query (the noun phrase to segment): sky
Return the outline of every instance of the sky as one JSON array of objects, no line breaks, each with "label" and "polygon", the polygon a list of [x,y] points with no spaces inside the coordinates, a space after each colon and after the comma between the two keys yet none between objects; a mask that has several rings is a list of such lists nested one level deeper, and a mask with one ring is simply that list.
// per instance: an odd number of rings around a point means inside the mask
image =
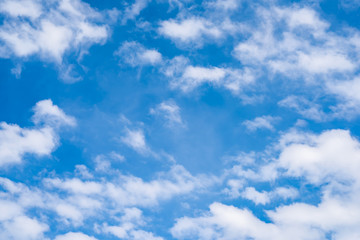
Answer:
[{"label": "sky", "polygon": [[173,240],[270,240],[347,240],[360,239],[360,66],[360,0],[338,0],[257,1],[243,0],[139,0],[125,1],[103,0],[0,0],[0,239],[9,240]]}]

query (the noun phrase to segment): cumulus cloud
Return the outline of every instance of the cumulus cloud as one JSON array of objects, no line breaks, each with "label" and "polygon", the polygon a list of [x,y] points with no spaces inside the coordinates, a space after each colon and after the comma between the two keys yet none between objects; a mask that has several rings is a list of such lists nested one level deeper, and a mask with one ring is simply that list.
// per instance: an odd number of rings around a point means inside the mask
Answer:
[{"label": "cumulus cloud", "polygon": [[199,44],[202,40],[202,39],[207,37],[214,38],[218,38],[222,37],[222,33],[220,29],[215,25],[211,22],[203,18],[197,18],[193,17],[193,18],[178,20],[167,20],[160,23],[159,33],[176,41],[183,43],[192,43]]},{"label": "cumulus cloud", "polygon": [[55,240],[72,240],[76,239],[79,240],[97,240],[96,238],[92,237],[80,232],[70,232],[63,235],[60,235],[56,236]]},{"label": "cumulus cloud", "polygon": [[[0,9],[4,19],[3,23],[0,27],[0,41],[3,46],[1,57],[14,57],[27,60],[30,56],[36,56],[45,61],[53,62],[58,66],[60,71],[70,67],[63,64],[63,57],[69,53],[75,54],[79,56],[85,52],[91,45],[104,43],[109,35],[108,26],[102,23],[106,17],[106,13],[99,12],[80,0],[73,1],[65,0],[49,1],[25,0],[18,0],[14,1],[2,0]],[[67,77],[66,81],[75,81],[77,78],[71,78],[71,74],[60,74],[60,76]]]},{"label": "cumulus cloud", "polygon": [[139,240],[143,239],[156,240],[161,240],[164,238],[154,236],[154,234],[140,229],[138,228],[146,224],[144,220],[144,217],[141,210],[137,208],[126,208],[123,215],[120,220],[120,224],[116,226],[109,226],[105,223],[101,230],[106,233],[111,234],[119,238],[124,239],[130,239]]},{"label": "cumulus cloud", "polygon": [[26,216],[18,216],[8,221],[2,222],[0,226],[0,236],[4,239],[12,239],[27,240],[31,240],[44,239],[44,232],[48,230],[49,229],[48,225],[42,223],[35,219],[30,218]]},{"label": "cumulus cloud", "polygon": [[257,191],[254,187],[248,187],[243,191],[242,196],[245,198],[249,200],[251,200],[256,204],[266,204],[270,202],[270,198],[268,193],[264,191],[262,192]]},{"label": "cumulus cloud", "polygon": [[215,86],[223,87],[229,90],[235,94],[237,94],[241,92],[243,88],[249,85],[254,82],[255,78],[255,72],[251,71],[252,70],[246,68],[241,70],[228,68],[194,66],[190,64],[188,59],[182,56],[177,56],[168,62],[163,69],[163,73],[170,78],[170,83],[173,88],[178,88],[185,92],[188,92],[204,84],[209,84]]},{"label": "cumulus cloud", "polygon": [[[56,1],[50,4],[41,1],[23,0],[19,1],[3,1],[1,6],[5,6],[2,11],[7,17],[0,29],[0,37],[10,53],[18,57],[25,57],[36,54],[57,62],[61,62],[63,54],[66,50],[88,44],[99,43],[106,39],[108,35],[107,30],[105,25],[98,25],[94,22],[102,16],[87,4],[80,1],[67,1],[69,0]],[[26,17],[23,22],[20,17]]]},{"label": "cumulus cloud", "polygon": [[137,66],[152,65],[157,65],[161,63],[162,61],[162,55],[157,50],[153,49],[147,49],[142,45],[140,43],[134,42],[124,42],[115,53],[115,55],[118,55],[121,59],[121,60],[120,64],[124,63],[129,65],[133,67]]},{"label": "cumulus cloud", "polygon": [[[147,224],[147,217],[143,216],[141,208],[152,208],[177,196],[186,196],[192,192],[202,190],[212,182],[200,176],[192,176],[182,165],[173,165],[169,171],[158,172],[156,177],[148,181],[132,175],[125,175],[114,169],[108,169],[106,178],[101,174],[90,171],[92,176],[91,180],[75,177],[62,178],[53,176],[45,177],[39,186],[28,186],[22,183],[15,182],[5,178],[0,178],[1,193],[0,198],[0,210],[3,210],[0,219],[0,236],[16,236],[12,237],[4,237],[4,239],[43,239],[42,234],[51,228],[43,222],[48,220],[47,216],[56,216],[56,221],[66,226],[70,226],[74,229],[84,226],[85,222],[96,219],[94,222],[97,227],[99,233],[111,234],[126,239],[151,239],[158,240],[163,239],[150,232],[141,229]],[[87,239],[91,237],[81,233],[72,233],[58,235],[56,239]],[[18,231],[18,221],[28,223],[29,230]],[[27,215],[37,215],[41,216],[42,221]]]},{"label": "cumulus cloud", "polygon": [[54,126],[55,125],[64,125],[75,126],[76,122],[75,118],[67,115],[57,106],[53,104],[52,100],[48,99],[37,102],[33,109],[34,113],[32,119],[35,124],[45,123],[46,124]]},{"label": "cumulus cloud", "polygon": [[[42,222],[35,218],[31,218],[25,215],[25,212],[22,206],[18,204],[8,200],[3,200],[1,197],[0,202],[1,206],[0,208],[1,212],[0,223],[0,237],[3,239],[15,239],[24,240],[28,239],[33,240],[40,239],[44,239],[44,233],[49,230],[48,225]],[[0,185],[4,184],[4,179],[0,178]]]},{"label": "cumulus cloud", "polygon": [[[341,182],[352,181],[356,181],[357,184],[360,179],[355,172],[360,168],[360,159],[358,155],[360,148],[359,142],[355,139],[351,137],[349,131],[341,130],[331,130],[325,132],[318,136],[314,135],[306,135],[305,138],[301,139],[303,135],[300,133],[294,133],[291,140],[286,141],[286,145],[279,157],[279,166],[285,169],[287,174],[298,177],[303,176],[310,182],[314,184],[319,184],[324,182],[335,181]],[[300,137],[295,135],[300,135]]]},{"label": "cumulus cloud", "polygon": [[[50,155],[55,149],[58,144],[58,136],[57,132],[58,130],[57,125],[68,125],[72,126],[76,123],[74,118],[66,115],[58,106],[54,105],[51,100],[44,100],[38,102],[34,108],[34,112],[33,119],[35,126],[31,128],[22,128],[15,124],[10,124],[3,122],[0,123],[0,166],[11,164],[20,164],[26,154],[32,154],[39,157]],[[41,126],[41,122],[47,123]]]},{"label": "cumulus cloud", "polygon": [[252,201],[257,205],[261,204],[264,205],[269,203],[274,200],[285,199],[293,199],[297,197],[298,196],[298,192],[295,188],[281,187],[275,188],[274,190],[267,192],[269,191],[260,191],[262,192],[257,191],[254,187],[248,187],[244,189],[244,190],[239,196]]},{"label": "cumulus cloud", "polygon": [[[320,203],[310,203],[298,202],[279,206],[273,210],[264,211],[271,222],[266,222],[258,218],[249,210],[216,202],[210,205],[210,210],[201,216],[179,218],[171,230],[173,237],[180,239],[245,239],[250,238],[258,240],[267,239],[324,239],[330,235],[335,240],[341,240],[358,236],[360,233],[357,227],[360,222],[360,209],[356,200],[360,196],[359,177],[357,173],[360,168],[360,161],[359,157],[360,145],[359,141],[353,138],[347,130],[329,130],[317,135],[295,132],[285,134],[280,141],[281,151],[278,158],[273,160],[275,165],[281,172],[277,178],[304,179],[306,183],[320,187]],[[271,197],[277,196],[286,199],[290,199],[300,196],[296,189],[283,187],[277,188],[270,192],[263,191],[259,192],[254,187],[247,187],[243,193],[243,197],[252,200],[257,204],[264,204],[269,203]]]},{"label": "cumulus cloud", "polygon": [[[329,24],[320,18],[317,12],[310,8],[287,7],[289,8],[273,7],[271,13],[269,10],[261,9],[257,10],[260,23],[247,40],[239,43],[234,50],[234,55],[245,64],[249,64],[262,65],[273,71],[289,75],[306,73],[307,74],[348,73],[356,70],[356,63],[353,58],[351,53],[355,46],[351,41],[341,35],[337,35],[329,30]],[[275,34],[275,30],[281,30],[280,40]],[[306,30],[306,35],[302,30]]]}]

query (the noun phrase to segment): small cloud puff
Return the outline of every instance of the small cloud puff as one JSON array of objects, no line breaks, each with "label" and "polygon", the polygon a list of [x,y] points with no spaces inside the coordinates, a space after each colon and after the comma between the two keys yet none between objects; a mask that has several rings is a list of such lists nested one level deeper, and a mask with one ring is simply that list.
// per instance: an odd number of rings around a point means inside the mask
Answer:
[{"label": "small cloud puff", "polygon": [[[75,126],[76,122],[74,118],[65,114],[58,106],[54,105],[51,100],[44,100],[38,102],[34,108],[33,122],[35,123],[35,126],[31,128],[22,128],[15,124],[10,124],[3,122],[0,123],[0,166],[10,164],[21,163],[22,160],[25,154],[33,154],[37,156],[47,156],[55,149],[58,144],[58,136],[57,132],[60,126],[64,125]],[[42,125],[39,123],[45,123]]]},{"label": "small cloud puff", "polygon": [[122,61],[119,63],[124,63],[129,65],[133,67],[139,66],[152,65],[156,65],[162,63],[162,56],[157,50],[151,49],[147,49],[142,45],[139,43],[132,41],[134,42],[124,42],[115,53],[115,55],[120,56]]}]

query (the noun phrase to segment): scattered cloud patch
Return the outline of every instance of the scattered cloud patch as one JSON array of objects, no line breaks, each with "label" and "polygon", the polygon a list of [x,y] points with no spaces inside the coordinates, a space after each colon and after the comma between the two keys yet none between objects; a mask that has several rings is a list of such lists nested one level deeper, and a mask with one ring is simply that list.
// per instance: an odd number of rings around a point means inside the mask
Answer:
[{"label": "scattered cloud patch", "polygon": [[201,48],[203,39],[209,38],[218,39],[222,37],[222,31],[216,25],[209,21],[203,18],[198,18],[192,17],[194,18],[175,20],[173,19],[164,21],[160,23],[159,33],[164,36],[169,38],[182,44],[188,44],[192,43]]},{"label": "scattered cloud patch", "polygon": [[120,64],[124,63],[133,67],[150,65],[152,66],[157,65],[162,63],[162,55],[157,50],[153,49],[147,49],[139,43],[135,42],[124,42],[115,53],[115,55],[119,56],[121,59]]},{"label": "scattered cloud patch", "polygon": [[[58,144],[58,125],[65,125],[74,126],[76,122],[74,118],[65,114],[58,106],[54,105],[51,100],[44,100],[38,102],[34,108],[33,122],[35,123],[35,126],[30,128],[22,128],[15,124],[9,124],[5,122],[0,122],[0,166],[12,164],[17,164],[21,163],[26,154],[32,154],[36,156],[48,156],[54,151]],[[41,125],[42,121],[46,124]]]},{"label": "scattered cloud patch", "polygon": [[155,115],[161,116],[166,122],[167,127],[184,127],[184,123],[181,117],[180,112],[180,108],[174,101],[170,100],[169,101],[165,101],[161,103],[154,108],[150,108],[150,114]]},{"label": "scattered cloud patch", "polygon": [[97,240],[96,238],[89,236],[80,232],[70,232],[63,235],[60,235],[56,236],[55,240],[75,240],[73,239],[82,240]]},{"label": "scattered cloud patch", "polygon": [[[290,238],[301,239],[325,239],[329,233],[335,240],[340,240],[359,235],[357,227],[360,221],[359,215],[360,209],[355,201],[360,196],[358,171],[360,167],[360,161],[358,152],[360,148],[359,140],[353,138],[347,130],[329,130],[318,135],[291,132],[291,136],[285,134],[282,140],[282,148],[278,159],[274,160],[278,168],[285,171],[277,177],[303,178],[309,184],[320,186],[321,198],[319,204],[313,204],[298,202],[280,206],[273,210],[265,211],[271,222],[265,222],[259,219],[248,209],[231,206],[216,202],[210,205],[210,211],[198,217],[183,217],[178,219],[171,230],[173,237],[180,239],[225,239],[252,238],[257,240],[264,239],[286,239]],[[243,197],[252,200],[257,204],[265,204],[269,202],[271,195],[281,197],[285,199],[290,199],[300,196],[296,189],[283,187],[277,188],[272,192],[260,192],[252,187],[247,187],[243,193]]]},{"label": "scattered cloud patch", "polygon": [[125,130],[125,134],[122,138],[121,136],[121,141],[128,146],[138,152],[142,154],[145,154],[150,151],[149,147],[146,145],[145,136],[142,130],[141,129],[133,130],[127,129]]},{"label": "scattered cloud patch", "polygon": [[255,131],[259,129],[267,129],[273,131],[275,130],[273,124],[275,122],[280,118],[269,116],[262,116],[260,117],[256,117],[255,119],[251,120],[247,120],[243,122],[243,125],[250,131]]},{"label": "scattered cloud patch", "polygon": [[189,92],[200,86],[204,84],[209,84],[214,86],[223,87],[229,90],[235,94],[238,94],[242,92],[242,88],[244,88],[253,83],[255,79],[255,73],[249,69],[246,68],[242,70],[228,68],[210,67],[194,66],[190,64],[188,59],[182,56],[177,56],[169,61],[168,64],[164,67],[163,72],[170,79],[170,83],[171,87],[180,89],[185,92]]}]

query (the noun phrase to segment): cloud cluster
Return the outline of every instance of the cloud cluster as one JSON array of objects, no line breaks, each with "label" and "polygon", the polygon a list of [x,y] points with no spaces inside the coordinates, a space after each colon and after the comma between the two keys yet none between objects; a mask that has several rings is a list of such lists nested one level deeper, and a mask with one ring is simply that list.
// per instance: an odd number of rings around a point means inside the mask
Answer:
[{"label": "cloud cluster", "polygon": [[72,69],[71,65],[67,65],[66,61],[63,61],[65,55],[74,54],[77,56],[83,55],[91,45],[104,43],[109,36],[109,30],[107,25],[103,23],[107,17],[106,13],[102,13],[90,7],[90,5],[79,0],[72,1],[66,0],[49,1],[27,0],[2,0],[0,3],[0,13],[3,15],[4,19],[0,28],[0,40],[1,44],[0,53],[0,57],[4,58],[13,57],[27,60],[32,56],[36,56],[45,61],[54,62],[59,68],[61,72],[60,77],[69,82],[78,80],[71,73]]},{"label": "cloud cluster", "polygon": [[[0,185],[2,189],[0,198],[2,213],[0,220],[0,235],[5,239],[45,239],[46,232],[50,230],[50,224],[49,219],[40,216],[56,216],[54,219],[56,223],[76,228],[90,223],[95,224],[95,233],[100,234],[110,234],[125,239],[151,239],[158,240],[162,238],[142,229],[148,223],[139,208],[151,208],[157,206],[162,202],[178,196],[187,195],[193,191],[205,188],[210,183],[199,177],[193,176],[180,165],[173,165],[169,171],[158,173],[158,177],[148,181],[132,175],[125,175],[115,170],[108,170],[105,178],[102,172],[90,172],[91,175],[67,178],[62,178],[54,176],[42,179],[39,186],[30,186],[12,181],[6,178],[0,178]],[[59,235],[54,239],[71,239],[75,237],[79,239],[96,239],[81,232],[69,232]],[[22,231],[17,231],[24,225],[28,226]]]},{"label": "cloud cluster", "polygon": [[[295,4],[284,6],[279,5],[275,2],[265,4],[254,4],[251,8],[254,21],[236,18],[233,12],[229,12],[229,8],[238,13],[240,3],[234,1],[211,1],[201,6],[206,10],[202,13],[195,12],[179,13],[176,19],[165,20],[161,22],[158,30],[159,34],[173,40],[178,47],[186,46],[190,48],[198,48],[211,41],[223,40],[232,35],[235,44],[231,54],[242,63],[241,68],[235,69],[227,67],[210,66],[193,66],[180,57],[176,57],[167,63],[166,75],[171,79],[171,86],[188,92],[205,83],[222,86],[236,93],[250,81],[258,83],[256,87],[260,91],[261,85],[257,79],[267,76],[271,79],[280,77],[282,83],[279,87],[289,88],[289,80],[295,87],[300,79],[302,87],[309,89],[307,97],[296,96],[296,89],[292,89],[294,97],[302,100],[297,102],[291,101],[288,107],[300,113],[303,117],[317,121],[328,121],[335,118],[344,118],[348,119],[359,114],[357,94],[353,94],[358,87],[357,75],[359,60],[359,30],[349,27],[341,29],[332,26],[331,22],[325,20],[314,8]],[[330,98],[335,98],[337,102],[324,111],[319,103],[310,101],[306,98],[320,92]],[[285,99],[281,102],[281,106],[287,106]]]},{"label": "cloud cluster", "polygon": [[30,128],[22,128],[15,124],[9,124],[5,122],[0,122],[0,166],[2,167],[6,165],[17,164],[21,163],[25,155],[31,154],[39,157],[50,155],[52,151],[54,151],[58,144],[58,136],[57,131],[61,125],[73,126],[77,123],[74,118],[65,114],[58,106],[54,105],[51,100],[43,100],[38,102],[34,108],[33,123],[34,121],[35,126]]},{"label": "cloud cluster", "polygon": [[[357,227],[360,222],[360,209],[356,200],[360,195],[360,179],[357,173],[360,169],[360,142],[352,137],[348,131],[342,130],[329,130],[318,135],[293,132],[285,134],[280,141],[281,151],[278,158],[274,160],[272,170],[276,172],[277,179],[281,178],[300,179],[309,184],[319,187],[321,193],[320,202],[316,204],[298,202],[287,205],[279,206],[275,210],[264,211],[271,222],[265,222],[254,215],[250,210],[235,207],[216,202],[210,206],[210,211],[199,217],[185,217],[178,219],[171,231],[173,236],[178,239],[224,239],[228,240],[253,238],[257,240],[268,239],[324,239],[329,235],[336,240],[352,239],[358,237],[360,233]],[[254,187],[247,187],[242,194],[243,197],[252,200],[257,204],[267,204],[270,200],[269,193],[257,191]],[[294,189],[278,188],[273,193],[285,198],[292,198],[298,195]]]},{"label": "cloud cluster", "polygon": [[222,87],[230,91],[235,94],[241,93],[243,89],[254,83],[255,79],[256,73],[250,69],[246,68],[241,70],[237,69],[210,66],[210,67],[197,66],[191,65],[189,59],[182,56],[177,56],[170,60],[165,66],[163,70],[165,76],[169,78],[171,87],[179,89],[185,92],[191,91],[200,86],[207,84],[217,87]]}]

